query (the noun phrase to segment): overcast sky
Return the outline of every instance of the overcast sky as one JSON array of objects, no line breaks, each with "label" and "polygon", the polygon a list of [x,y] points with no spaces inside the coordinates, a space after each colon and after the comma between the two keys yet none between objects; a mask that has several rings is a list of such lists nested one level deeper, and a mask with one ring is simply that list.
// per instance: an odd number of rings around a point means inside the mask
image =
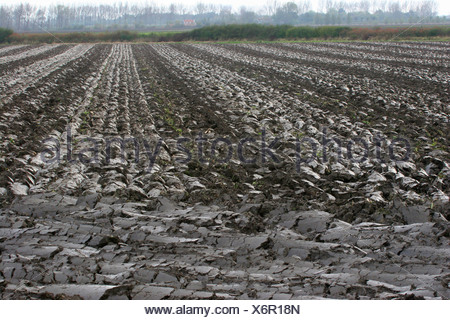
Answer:
[{"label": "overcast sky", "polygon": [[[139,4],[148,3],[153,3],[167,5],[171,3],[180,3],[188,7],[193,6],[198,2],[218,4],[224,4],[233,6],[234,9],[237,9],[244,5],[249,8],[263,8],[267,2],[267,0],[212,0],[168,0],[164,1],[158,0],[150,1],[142,0],[93,0],[89,1],[85,0],[41,0],[37,1],[5,0],[0,0],[0,5],[18,4],[22,2],[27,2],[31,4],[37,4],[42,5],[58,3],[63,4],[108,4],[116,2],[141,3]],[[438,4],[438,11],[439,15],[450,15],[450,0],[435,0]],[[320,1],[311,1],[313,4],[313,8]],[[278,0],[279,3],[289,2],[289,0]],[[298,2],[295,0],[291,0],[293,2]]]}]

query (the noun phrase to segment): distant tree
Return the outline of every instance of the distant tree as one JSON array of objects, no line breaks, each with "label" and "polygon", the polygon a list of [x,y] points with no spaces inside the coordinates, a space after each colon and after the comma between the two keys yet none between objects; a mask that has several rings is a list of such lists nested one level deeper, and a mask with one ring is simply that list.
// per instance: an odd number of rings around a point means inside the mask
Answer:
[{"label": "distant tree", "polygon": [[359,3],[359,9],[363,12],[368,12],[370,7],[371,6],[369,1],[367,0],[361,0]]},{"label": "distant tree", "polygon": [[418,6],[417,10],[420,16],[421,15],[423,17],[430,17],[436,14],[437,9],[437,5],[436,1],[432,0],[424,0],[418,4]]},{"label": "distant tree", "polygon": [[176,4],[172,3],[171,3],[169,7],[170,20],[172,21],[175,20],[178,10],[178,8]]},{"label": "distant tree", "polygon": [[21,31],[22,29],[22,24],[24,17],[25,12],[24,7],[24,6],[22,3],[16,6],[13,14],[15,22],[15,26],[18,31]]},{"label": "distant tree", "polygon": [[221,24],[226,24],[236,22],[233,20],[232,7],[227,5],[222,5],[220,6],[219,17],[220,20],[219,20]]},{"label": "distant tree", "polygon": [[401,12],[401,7],[399,2],[391,2],[389,5],[389,12],[394,13],[394,14],[397,13]]},{"label": "distant tree", "polygon": [[43,9],[39,9],[36,14],[36,19],[35,23],[38,27],[39,28],[44,28],[44,26],[46,19],[46,11]]},{"label": "distant tree", "polygon": [[69,8],[63,5],[57,5],[56,8],[56,21],[57,27],[58,29],[62,29],[66,27],[68,16],[68,10]]},{"label": "distant tree", "polygon": [[291,2],[286,2],[282,7],[278,8],[274,16],[274,21],[278,24],[286,24],[293,25],[297,23],[298,19],[298,7],[295,3]]},{"label": "distant tree", "polygon": [[189,12],[189,10],[186,6],[185,7],[183,3],[178,3],[177,8],[178,6],[179,13],[184,16],[185,14],[186,16]]},{"label": "distant tree", "polygon": [[207,5],[203,3],[200,2],[196,4],[195,9],[195,13],[198,15],[202,15],[207,12]]},{"label": "distant tree", "polygon": [[277,0],[266,0],[265,9],[267,14],[271,16],[273,16],[276,12],[279,6],[279,5]]},{"label": "distant tree", "polygon": [[313,11],[309,11],[299,16],[299,22],[304,25],[309,25],[314,24],[314,20],[315,14]]},{"label": "distant tree", "polygon": [[0,7],[0,27],[9,28],[10,28],[12,23],[13,19],[12,13],[10,9],[5,7]]},{"label": "distant tree", "polygon": [[240,23],[246,23],[251,24],[255,22],[256,20],[256,13],[252,11],[247,10],[245,6],[242,6],[240,10]]},{"label": "distant tree", "polygon": [[311,7],[311,2],[308,0],[303,0],[297,3],[298,11],[299,14],[302,14],[307,12],[310,11]]}]

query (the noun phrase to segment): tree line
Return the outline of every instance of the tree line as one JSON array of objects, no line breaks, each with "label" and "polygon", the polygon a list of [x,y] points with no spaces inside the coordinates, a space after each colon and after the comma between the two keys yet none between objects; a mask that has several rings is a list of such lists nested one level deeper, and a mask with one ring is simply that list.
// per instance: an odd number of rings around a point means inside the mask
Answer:
[{"label": "tree line", "polygon": [[264,6],[257,10],[252,10],[245,7],[235,9],[230,6],[209,4],[201,2],[191,7],[173,3],[166,6],[120,3],[104,5],[53,5],[43,6],[24,3],[13,5],[0,5],[0,28],[12,29],[16,32],[75,31],[107,31],[122,30],[181,29],[213,25],[236,24],[311,25],[389,25],[420,22],[421,23],[439,23],[448,22],[447,17],[437,16],[437,5],[435,0],[424,0],[416,1],[410,0],[398,1],[376,0],[363,0],[355,2],[327,0],[319,0],[319,7],[313,10],[311,1],[305,0],[282,3],[277,0],[267,0]]},{"label": "tree line", "polygon": [[[45,33],[19,33],[7,36],[7,42],[15,44],[49,43],[124,42],[168,42],[191,41],[263,41],[288,40],[321,40],[334,39],[365,40],[414,39],[421,38],[450,37],[450,27],[443,26],[411,28],[399,27],[358,27],[336,26],[322,26],[316,27],[306,26],[246,24],[242,25],[234,24],[230,25],[222,25],[208,26],[187,31],[169,32],[143,32],[131,31],[93,32]],[[0,44],[2,39],[0,30]]]}]

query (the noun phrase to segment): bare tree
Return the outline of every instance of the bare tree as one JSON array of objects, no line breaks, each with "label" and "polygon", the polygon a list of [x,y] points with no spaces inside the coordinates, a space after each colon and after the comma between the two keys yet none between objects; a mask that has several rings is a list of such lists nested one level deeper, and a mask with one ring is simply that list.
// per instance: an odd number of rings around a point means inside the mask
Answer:
[{"label": "bare tree", "polygon": [[189,9],[182,3],[178,3],[177,6],[179,14],[184,15],[188,14],[189,13]]},{"label": "bare tree", "polygon": [[207,12],[207,8],[206,4],[205,4],[201,2],[200,2],[196,4],[195,9],[195,13],[198,15],[202,15],[206,13]]},{"label": "bare tree", "polygon": [[12,28],[13,27],[12,22],[13,24],[13,17],[10,8],[3,6],[1,6],[0,9],[0,27],[8,28]]},{"label": "bare tree", "polygon": [[411,6],[411,2],[409,1],[402,1],[400,5],[400,8],[401,12],[407,12],[409,11]]},{"label": "bare tree", "polygon": [[435,0],[423,0],[419,5],[418,10],[417,10],[420,16],[425,17],[431,17],[437,14],[437,4]]},{"label": "bare tree", "polygon": [[35,22],[38,28],[43,28],[45,27],[46,17],[46,9],[44,8],[39,8],[36,13],[36,20]]},{"label": "bare tree", "polygon": [[400,5],[400,3],[396,1],[394,2],[389,3],[389,12],[393,13],[397,13],[401,12]]},{"label": "bare tree", "polygon": [[279,6],[279,4],[277,0],[267,0],[265,6],[266,11],[268,15],[274,15],[276,12]]},{"label": "bare tree", "polygon": [[368,12],[370,8],[370,2],[367,0],[361,0],[359,3],[359,7],[360,11],[364,12]]},{"label": "bare tree", "polygon": [[173,3],[172,2],[169,6],[169,12],[172,16],[173,15],[177,14],[178,10],[177,5]]},{"label": "bare tree", "polygon": [[311,7],[311,2],[308,0],[301,0],[297,5],[299,14],[305,13],[309,11],[310,11]]},{"label": "bare tree", "polygon": [[16,30],[21,31],[22,31],[22,24],[24,17],[25,9],[24,11],[24,6],[22,3],[17,6],[16,6],[14,11],[13,14],[15,25]]}]

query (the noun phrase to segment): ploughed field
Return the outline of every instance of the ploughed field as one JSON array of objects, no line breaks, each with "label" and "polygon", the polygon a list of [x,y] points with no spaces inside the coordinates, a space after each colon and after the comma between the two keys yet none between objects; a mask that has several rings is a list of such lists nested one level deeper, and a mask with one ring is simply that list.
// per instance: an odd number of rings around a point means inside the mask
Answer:
[{"label": "ploughed field", "polygon": [[142,299],[291,299],[314,298],[370,299],[447,299],[450,293],[449,200],[450,185],[449,126],[450,43],[443,42],[361,43],[185,44],[85,44],[0,46],[0,294],[3,299],[26,298]]}]

